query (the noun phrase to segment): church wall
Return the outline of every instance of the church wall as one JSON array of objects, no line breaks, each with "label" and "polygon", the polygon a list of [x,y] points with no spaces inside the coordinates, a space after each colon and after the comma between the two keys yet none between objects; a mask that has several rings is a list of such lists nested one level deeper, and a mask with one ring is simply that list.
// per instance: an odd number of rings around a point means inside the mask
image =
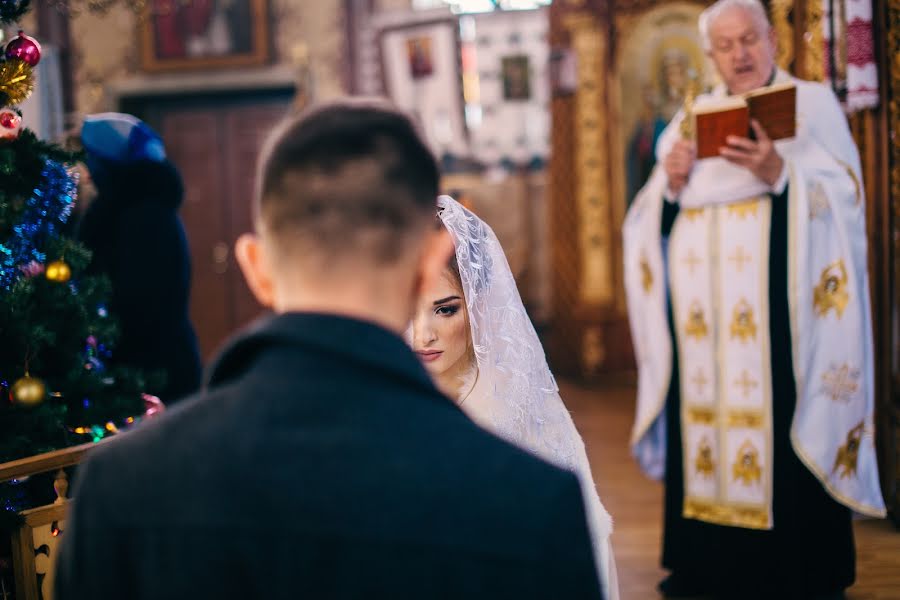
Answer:
[{"label": "church wall", "polygon": [[[122,3],[118,3],[102,16],[85,11],[72,17],[70,24],[75,66],[76,112],[80,114],[114,109],[116,100],[113,90],[121,83],[141,78],[139,18]],[[247,70],[271,70],[293,66],[298,52],[307,50],[317,98],[327,98],[341,95],[346,89],[345,75],[346,65],[344,18],[344,2],[340,0],[322,0],[314,2],[299,2],[295,0],[270,0],[268,4],[272,55],[268,66],[262,67],[248,67]],[[240,72],[235,69],[216,69],[193,71],[213,81],[225,71]]]}]

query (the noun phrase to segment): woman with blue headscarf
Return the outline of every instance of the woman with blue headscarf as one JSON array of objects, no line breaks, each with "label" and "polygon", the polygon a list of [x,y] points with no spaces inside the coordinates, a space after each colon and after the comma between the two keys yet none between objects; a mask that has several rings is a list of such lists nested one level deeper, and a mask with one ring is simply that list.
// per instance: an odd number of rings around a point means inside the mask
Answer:
[{"label": "woman with blue headscarf", "polygon": [[87,155],[86,164],[97,194],[86,210],[79,231],[80,240],[93,252],[91,270],[108,276],[112,284],[111,309],[120,321],[121,337],[112,357],[117,364],[166,373],[166,382],[160,390],[152,390],[167,404],[194,392],[200,384],[201,364],[196,337],[189,319],[190,255],[183,226],[177,212],[183,197],[182,179],[176,167],[167,160],[163,141],[148,125],[130,115],[118,113],[87,115],[82,126],[81,141]]}]

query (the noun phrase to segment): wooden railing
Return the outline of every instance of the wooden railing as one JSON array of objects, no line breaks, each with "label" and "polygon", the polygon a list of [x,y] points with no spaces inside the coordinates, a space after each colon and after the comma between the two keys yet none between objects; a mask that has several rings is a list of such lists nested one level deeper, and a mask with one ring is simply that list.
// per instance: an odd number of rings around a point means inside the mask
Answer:
[{"label": "wooden railing", "polygon": [[[55,566],[56,551],[60,537],[63,532],[69,483],[65,468],[73,466],[82,461],[87,452],[96,447],[98,443],[90,443],[0,464],[0,483],[24,478],[48,472],[57,471],[53,484],[57,497],[52,504],[26,510],[20,513],[25,522],[12,533],[11,540],[14,580],[14,599],[19,600],[51,600]],[[1,582],[4,589],[0,590],[3,598],[7,598],[6,582]]]}]

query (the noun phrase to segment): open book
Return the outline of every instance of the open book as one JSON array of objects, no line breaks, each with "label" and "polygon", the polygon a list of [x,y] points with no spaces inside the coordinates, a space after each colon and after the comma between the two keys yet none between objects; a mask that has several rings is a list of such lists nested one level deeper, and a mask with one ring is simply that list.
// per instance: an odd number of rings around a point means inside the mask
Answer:
[{"label": "open book", "polygon": [[796,133],[796,85],[790,82],[763,87],[741,95],[713,99],[695,107],[693,111],[696,121],[697,157],[701,159],[718,156],[720,147],[726,146],[726,138],[731,135],[754,139],[750,119],[756,119],[772,140],[794,137]]}]

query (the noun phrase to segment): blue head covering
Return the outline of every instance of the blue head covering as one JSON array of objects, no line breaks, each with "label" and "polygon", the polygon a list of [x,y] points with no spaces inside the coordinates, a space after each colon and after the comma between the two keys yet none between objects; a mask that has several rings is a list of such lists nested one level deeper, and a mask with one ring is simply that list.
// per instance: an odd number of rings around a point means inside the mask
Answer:
[{"label": "blue head covering", "polygon": [[107,163],[130,164],[141,161],[164,162],[166,158],[164,145],[159,135],[144,122],[129,114],[109,112],[86,116],[82,125],[81,136],[82,145],[89,155],[89,159],[98,159]]}]

